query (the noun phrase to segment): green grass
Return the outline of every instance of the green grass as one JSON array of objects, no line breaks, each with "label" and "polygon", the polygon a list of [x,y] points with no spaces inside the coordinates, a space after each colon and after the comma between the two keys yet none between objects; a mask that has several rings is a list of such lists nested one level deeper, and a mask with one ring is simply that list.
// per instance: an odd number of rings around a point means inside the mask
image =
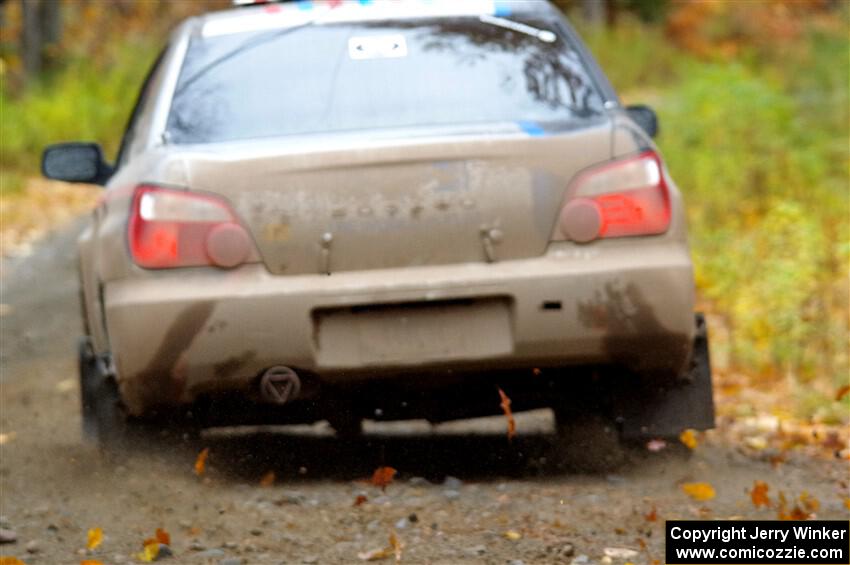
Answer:
[{"label": "green grass", "polygon": [[111,158],[116,152],[140,85],[157,52],[155,44],[137,38],[134,42],[116,45],[109,58],[96,64],[84,58],[74,59],[63,68],[45,76],[27,88],[23,95],[14,97],[4,89],[0,90],[0,106],[2,110],[2,134],[0,138],[0,174],[2,178],[2,191],[5,196],[20,191],[24,175],[38,174],[42,148],[52,143],[82,140],[99,142],[103,145],[107,157]]}]

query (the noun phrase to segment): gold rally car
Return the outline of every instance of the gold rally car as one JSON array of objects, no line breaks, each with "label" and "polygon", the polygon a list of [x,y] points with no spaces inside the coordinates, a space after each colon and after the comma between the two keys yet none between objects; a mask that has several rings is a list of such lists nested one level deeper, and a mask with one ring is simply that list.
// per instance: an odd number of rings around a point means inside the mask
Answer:
[{"label": "gold rally car", "polygon": [[425,418],[433,422],[500,413],[498,387],[512,399],[514,410],[552,407],[564,450],[599,445],[598,437],[663,437],[714,425],[705,323],[694,312],[694,289],[682,198],[652,140],[658,123],[647,106],[625,107],[564,17],[548,2],[483,0],[325,1],[241,6],[187,20],[175,30],[142,87],[114,165],[106,162],[96,143],[61,143],[45,149],[42,172],[49,178],[105,185],[104,197],[79,241],[79,270],[85,332],[79,350],[84,429],[106,446],[119,445],[141,424],[169,430],[191,421],[196,427],[329,421],[339,433],[359,433],[362,420]]}]

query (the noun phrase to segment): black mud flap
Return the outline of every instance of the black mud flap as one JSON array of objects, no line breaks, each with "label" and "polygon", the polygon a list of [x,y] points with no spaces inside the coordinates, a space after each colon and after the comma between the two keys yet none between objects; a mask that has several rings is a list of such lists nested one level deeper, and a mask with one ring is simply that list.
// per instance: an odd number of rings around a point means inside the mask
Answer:
[{"label": "black mud flap", "polygon": [[715,427],[710,358],[705,318],[700,312],[695,315],[696,329],[692,358],[688,375],[669,385],[623,387],[618,393],[614,403],[617,419],[621,424],[622,439],[629,440],[676,437],[685,429],[705,430]]}]

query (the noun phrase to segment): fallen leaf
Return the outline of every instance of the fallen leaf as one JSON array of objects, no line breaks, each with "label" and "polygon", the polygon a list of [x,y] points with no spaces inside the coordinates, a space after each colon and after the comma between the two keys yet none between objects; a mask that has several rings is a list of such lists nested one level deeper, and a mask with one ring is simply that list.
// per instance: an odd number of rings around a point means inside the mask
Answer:
[{"label": "fallen leaf", "polygon": [[358,559],[365,561],[375,561],[385,559],[395,554],[391,548],[381,548],[366,552],[362,552],[358,553]]},{"label": "fallen leaf", "polygon": [[820,507],[820,504],[819,500],[811,496],[808,492],[804,491],[800,494],[799,500],[805,510],[810,513],[814,513],[818,511]]},{"label": "fallen leaf", "polygon": [[679,437],[681,443],[688,447],[688,448],[692,450],[696,448],[698,444],[698,442],[695,430],[691,429],[687,429],[682,431]]},{"label": "fallen leaf", "polygon": [[755,507],[770,507],[771,503],[767,493],[768,493],[769,487],[766,482],[756,480],[750,493],[752,502]]},{"label": "fallen leaf", "polygon": [[850,509],[850,498],[844,498],[843,503],[844,501],[844,505],[849,511]]},{"label": "fallen leaf", "polygon": [[657,521],[658,516],[657,514],[657,510],[655,506],[653,506],[650,512],[644,515],[644,519],[649,522],[653,522]]},{"label": "fallen leaf", "polygon": [[269,471],[263,475],[263,476],[260,480],[259,485],[262,487],[271,487],[274,483],[276,479],[276,475],[273,471]]},{"label": "fallen leaf", "polygon": [[13,432],[4,433],[0,433],[0,445],[4,445],[10,442],[15,438],[16,434],[17,433],[13,431]]},{"label": "fallen leaf", "polygon": [[710,484],[702,482],[695,483],[686,483],[681,486],[682,490],[692,498],[698,501],[704,501],[713,499],[716,494],[715,490]]},{"label": "fallen leaf", "polygon": [[391,557],[395,557],[396,564],[400,562],[404,545],[398,538],[394,530],[390,533],[389,540],[389,545],[386,547],[365,552],[358,553],[358,558],[364,561],[374,561],[384,559]]},{"label": "fallen leaf", "polygon": [[850,394],[850,383],[839,388],[837,392],[836,393],[835,400],[837,401],[841,401],[849,392]]},{"label": "fallen leaf", "polygon": [[498,388],[498,392],[501,400],[500,405],[507,419],[507,436],[510,441],[516,432],[516,424],[510,407],[511,405],[511,401],[501,388]]},{"label": "fallen leaf", "polygon": [[200,477],[204,475],[205,471],[206,462],[209,452],[209,448],[204,448],[198,455],[195,462],[194,467],[194,471],[196,475]]},{"label": "fallen leaf", "polygon": [[396,563],[400,563],[402,556],[402,552],[404,545],[398,538],[395,531],[391,531],[389,538],[390,547],[393,551]]},{"label": "fallen leaf", "polygon": [[620,559],[622,560],[634,558],[638,555],[638,551],[627,548],[611,547],[609,548],[604,548],[603,551],[604,555],[612,559]]},{"label": "fallen leaf", "polygon": [[192,526],[188,529],[188,533],[192,536],[197,536],[201,534],[202,532],[201,528],[196,526]]},{"label": "fallen leaf", "polygon": [[64,379],[55,384],[55,389],[59,392],[63,392],[61,393],[69,392],[76,389],[77,385],[77,379],[70,378],[68,379]]},{"label": "fallen leaf", "polygon": [[799,507],[800,506],[795,505],[793,509],[788,513],[783,513],[779,516],[781,520],[806,520],[810,518],[810,515]]},{"label": "fallen leaf", "polygon": [[162,544],[167,545],[171,545],[171,541],[170,534],[162,528],[157,528],[155,532],[155,537],[156,541]]},{"label": "fallen leaf", "polygon": [[354,507],[360,506],[368,501],[368,498],[364,495],[358,495],[355,500],[353,504]]},{"label": "fallen leaf", "polygon": [[375,470],[371,479],[371,483],[375,486],[379,487],[383,490],[386,490],[386,488],[392,481],[397,472],[397,470],[391,467],[383,466],[385,467],[380,467]]},{"label": "fallen leaf", "polygon": [[[813,518],[813,514],[805,510],[796,504],[790,511],[787,508],[787,500],[783,492],[779,492],[779,501],[777,515],[780,520],[807,520]],[[804,508],[808,506],[814,506],[819,507],[819,502],[815,499],[811,498],[805,491],[800,497],[800,501]]]},{"label": "fallen leaf", "polygon": [[0,565],[25,565],[27,564],[16,557],[10,556],[0,556]]},{"label": "fallen leaf", "polygon": [[159,549],[160,545],[158,541],[154,539],[147,539],[144,543],[142,552],[136,555],[136,558],[143,562],[152,562],[156,560],[159,554]]},{"label": "fallen leaf", "polygon": [[511,541],[517,541],[522,538],[522,535],[518,532],[514,530],[508,530],[503,533],[503,537]]},{"label": "fallen leaf", "polygon": [[646,445],[646,449],[651,452],[659,452],[667,447],[667,442],[662,439],[653,439],[648,441]]},{"label": "fallen leaf", "polygon": [[756,451],[762,451],[768,447],[768,441],[766,437],[762,436],[751,436],[744,439],[745,445]]},{"label": "fallen leaf", "polygon": [[822,445],[824,448],[835,451],[840,451],[846,446],[845,442],[841,439],[840,434],[836,431],[831,431],[826,434],[826,438],[823,440]]},{"label": "fallen leaf", "polygon": [[[91,560],[87,559],[80,562],[80,565],[103,565],[102,561],[96,560]],[[2,565],[2,563],[0,563],[0,565]]]},{"label": "fallen leaf", "polygon": [[97,527],[88,530],[87,535],[87,544],[86,546],[88,550],[92,550],[98,547],[102,543],[103,539],[103,532],[101,528]]}]

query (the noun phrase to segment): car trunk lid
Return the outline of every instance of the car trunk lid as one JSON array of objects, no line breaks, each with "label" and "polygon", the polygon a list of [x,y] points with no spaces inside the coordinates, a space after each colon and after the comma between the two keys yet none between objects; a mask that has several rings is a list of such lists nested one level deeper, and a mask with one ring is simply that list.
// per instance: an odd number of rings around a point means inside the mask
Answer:
[{"label": "car trunk lid", "polygon": [[603,122],[549,136],[538,130],[487,135],[406,137],[402,139],[367,141],[341,136],[336,138],[302,139],[297,146],[285,143],[230,143],[183,156],[190,188],[226,196],[253,236],[264,264],[272,274],[287,275],[509,260],[534,257],[544,253],[569,180],[581,169],[610,157],[610,126]]}]

